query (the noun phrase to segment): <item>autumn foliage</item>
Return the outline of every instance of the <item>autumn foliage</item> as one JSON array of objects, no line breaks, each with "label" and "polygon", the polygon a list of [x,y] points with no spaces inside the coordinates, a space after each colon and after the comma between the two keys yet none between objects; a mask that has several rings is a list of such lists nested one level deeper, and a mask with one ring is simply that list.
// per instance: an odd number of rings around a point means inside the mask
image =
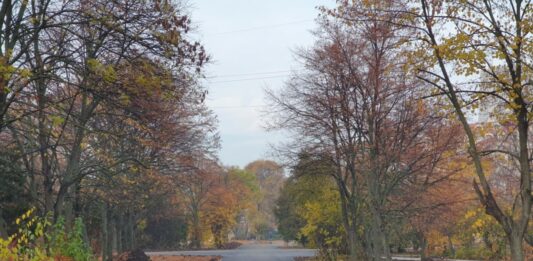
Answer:
[{"label": "autumn foliage", "polygon": [[[531,165],[529,129],[529,80],[531,53],[529,49],[531,5],[522,1],[341,1],[333,8],[322,8],[315,33],[316,41],[312,47],[299,50],[296,54],[304,69],[295,72],[282,90],[268,92],[276,122],[269,127],[290,131],[294,142],[278,149],[294,168],[293,176],[302,171],[302,154],[316,162],[326,162],[333,167],[325,175],[334,180],[339,198],[340,211],[346,246],[322,246],[327,249],[347,254],[350,260],[371,260],[392,259],[393,252],[416,251],[425,259],[429,255],[471,258],[525,260],[525,246],[531,244]],[[308,231],[306,225],[315,222],[313,218],[302,211],[300,220],[287,219],[281,212],[279,216],[290,222],[300,234],[286,233],[296,239]],[[306,202],[292,202],[305,209]],[[310,176],[315,170],[304,170]],[[289,203],[280,201],[283,206]]]},{"label": "autumn foliage", "polygon": [[[84,220],[83,240],[104,260],[110,260],[114,253],[133,249],[139,246],[176,247],[186,237],[181,224],[186,222],[181,199],[177,196],[176,185],[180,176],[196,167],[191,163],[201,158],[214,158],[218,143],[215,118],[204,103],[206,91],[199,82],[209,57],[201,44],[190,39],[191,22],[184,7],[179,1],[31,1],[7,1],[0,3],[0,90],[0,135],[3,148],[0,158],[2,191],[11,191],[6,195],[2,194],[0,218],[0,237],[17,234],[16,218],[33,205],[38,216],[47,217],[52,224],[65,220],[65,230],[71,230],[77,217]],[[164,235],[155,233],[163,223],[177,229]]]},{"label": "autumn foliage", "polygon": [[225,166],[218,158],[219,141],[216,118],[205,102],[208,90],[202,85],[210,55],[196,38],[185,0],[93,0],[71,1],[47,0],[4,0],[0,2],[0,147],[0,259],[48,260],[53,259],[112,260],[114,255],[141,247],[154,249],[213,248],[238,247],[231,240],[269,240],[280,238],[318,249],[319,259],[390,260],[401,254],[475,259],[521,261],[531,259],[533,240],[530,125],[532,115],[533,33],[533,8],[530,1],[462,0],[338,0],[332,8],[321,7],[314,32],[315,43],[294,53],[303,68],[293,72],[282,88],[266,91],[270,103],[268,129],[288,131],[290,140],[276,149],[284,165],[268,160],[257,160],[242,168]]}]

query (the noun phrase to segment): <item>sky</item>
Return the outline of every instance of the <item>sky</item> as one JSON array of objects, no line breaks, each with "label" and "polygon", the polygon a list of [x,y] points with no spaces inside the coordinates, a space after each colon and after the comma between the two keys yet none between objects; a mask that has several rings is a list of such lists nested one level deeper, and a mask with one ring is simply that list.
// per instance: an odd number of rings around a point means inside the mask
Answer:
[{"label": "sky", "polygon": [[196,26],[199,39],[205,47],[212,59],[206,70],[207,77],[205,84],[209,91],[206,104],[216,113],[219,123],[219,132],[221,139],[220,161],[225,165],[243,167],[248,163],[258,159],[273,159],[271,144],[277,144],[287,138],[282,133],[265,131],[266,120],[263,113],[268,110],[264,89],[280,89],[292,71],[301,67],[294,59],[294,49],[312,46],[314,39],[310,31],[316,27],[314,20],[318,14],[317,6],[333,6],[334,0],[190,0],[190,9],[193,22]]}]

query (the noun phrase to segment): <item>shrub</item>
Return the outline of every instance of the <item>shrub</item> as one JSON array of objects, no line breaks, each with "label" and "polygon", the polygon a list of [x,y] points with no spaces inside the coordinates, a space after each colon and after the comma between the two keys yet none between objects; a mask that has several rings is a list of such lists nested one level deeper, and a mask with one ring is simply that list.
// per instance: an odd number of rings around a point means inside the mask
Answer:
[{"label": "shrub", "polygon": [[71,231],[66,232],[65,227],[65,222],[63,218],[59,218],[58,222],[52,226],[50,220],[50,214],[46,217],[41,217],[34,215],[36,209],[32,208],[15,220],[17,227],[16,233],[12,235],[6,240],[0,238],[0,260],[4,260],[13,261],[17,260],[32,261],[51,261],[59,257],[66,257],[71,258],[75,261],[90,261],[95,260],[90,248],[85,243],[83,239],[84,226],[81,218],[77,218]]},{"label": "shrub", "polygon": [[33,215],[36,209],[32,208],[16,219],[17,232],[9,237],[7,240],[0,238],[0,260],[6,260],[13,261],[17,260],[40,261],[49,261],[53,260],[45,254],[45,250],[42,238],[48,222],[44,219]]},{"label": "shrub", "polygon": [[61,216],[53,227],[48,237],[50,244],[49,242],[50,251],[53,256],[59,256],[70,257],[76,261],[87,261],[94,260],[91,249],[85,242],[83,239],[84,226],[81,218],[76,218],[73,227],[70,232],[67,233],[65,229],[65,221]]}]

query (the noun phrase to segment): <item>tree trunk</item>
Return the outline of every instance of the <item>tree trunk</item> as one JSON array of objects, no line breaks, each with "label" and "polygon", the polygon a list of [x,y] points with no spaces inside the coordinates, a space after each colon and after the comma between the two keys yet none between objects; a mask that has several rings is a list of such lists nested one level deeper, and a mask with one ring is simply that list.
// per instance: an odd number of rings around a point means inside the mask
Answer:
[{"label": "tree trunk", "polygon": [[128,236],[129,234],[128,242],[129,240],[128,250],[130,250],[134,249],[136,244],[135,239],[135,218],[132,210],[129,212],[128,223]]},{"label": "tree trunk", "polygon": [[75,218],[73,210],[73,201],[70,197],[70,196],[72,192],[67,192],[67,200],[64,201],[64,204],[63,209],[65,222],[67,231],[71,231],[70,230],[74,225],[74,220]]},{"label": "tree trunk", "polygon": [[124,219],[122,214],[119,214],[117,218],[116,226],[117,234],[117,246],[116,246],[118,254],[123,252],[123,238],[124,224],[123,219]]},{"label": "tree trunk", "polygon": [[34,41],[33,49],[36,62],[34,70],[36,76],[38,76],[35,82],[35,87],[37,95],[38,115],[38,134],[39,152],[41,167],[41,174],[44,178],[43,182],[44,188],[44,216],[50,211],[52,211],[53,204],[53,179],[50,160],[50,156],[48,152],[50,148],[50,133],[48,120],[48,116],[45,110],[48,102],[47,93],[47,86],[44,75],[44,67],[40,51],[39,50],[39,41]]},{"label": "tree trunk", "polygon": [[7,225],[3,217],[3,212],[1,208],[0,209],[0,239],[6,239],[8,238],[7,231]]},{"label": "tree trunk", "polygon": [[106,212],[107,210],[106,217],[106,236],[107,236],[106,240],[105,251],[107,259],[103,261],[112,261],[113,257],[113,231],[112,216],[112,212],[109,207],[109,205],[107,205]]},{"label": "tree trunk", "polygon": [[101,248],[102,254],[101,252],[102,257],[102,261],[106,261],[109,260],[107,254],[108,236],[107,215],[107,207],[106,203],[102,203],[101,212],[102,216],[101,217],[101,227],[102,231],[101,236]]},{"label": "tree trunk", "polygon": [[43,181],[44,187],[44,213],[45,215],[54,210],[53,197],[54,197],[53,184],[52,180],[50,175],[45,175],[44,178],[44,183]]},{"label": "tree trunk", "polygon": [[[66,194],[69,192],[71,186],[79,184],[81,181],[80,169],[81,155],[83,150],[82,148],[82,144],[86,134],[86,130],[85,127],[91,116],[93,111],[97,104],[96,100],[89,104],[87,104],[87,95],[83,94],[82,106],[80,114],[80,119],[74,131],[74,139],[67,159],[66,168],[63,174],[62,180],[60,182],[60,188],[54,211],[54,221],[58,217],[66,204],[65,199]],[[69,200],[70,206],[74,204],[73,200]]]},{"label": "tree trunk", "polygon": [[369,230],[366,226],[364,229],[364,243],[365,241],[364,250],[367,257],[371,257],[373,256],[372,243],[372,237],[370,229]]},{"label": "tree trunk", "polygon": [[55,223],[58,219],[58,218],[64,214],[63,212],[64,208],[64,200],[66,196],[67,192],[67,187],[61,186],[57,194],[56,200],[54,204],[54,209],[53,222]]},{"label": "tree trunk", "polygon": [[454,246],[450,235],[447,235],[447,241],[450,255],[452,256],[450,257],[455,257],[455,246]]},{"label": "tree trunk", "polygon": [[124,224],[123,231],[123,237],[122,250],[125,251],[131,250],[130,238],[131,238],[130,234],[129,233],[129,225],[130,217],[129,210],[127,210],[124,216],[124,221],[123,219]]},{"label": "tree trunk", "polygon": [[427,260],[428,248],[428,242],[425,236],[422,232],[418,232],[419,236],[420,245],[420,249],[421,261],[423,261]]},{"label": "tree trunk", "polygon": [[347,210],[347,206],[343,203],[345,203],[345,201],[341,195],[341,199],[343,199],[342,207],[343,225],[347,235],[348,242],[349,258],[350,261],[354,261],[357,260],[358,252],[359,252],[355,225],[354,225],[352,220],[352,224],[350,224],[348,211]]},{"label": "tree trunk", "polygon": [[[8,85],[8,79],[5,77],[3,72],[1,75],[0,73],[0,134],[6,126],[5,113],[6,115],[8,105],[7,96],[7,92],[6,92]],[[8,61],[8,57],[0,55],[0,68],[5,68],[9,66]]]},{"label": "tree trunk", "polygon": [[[344,228],[348,242],[349,260],[354,261],[361,259],[363,259],[365,255],[362,252],[361,242],[358,240],[357,231],[357,217],[356,213],[355,202],[350,202],[350,198],[348,197],[342,180],[338,179],[337,178],[336,182],[339,189],[339,196],[340,196],[342,224]],[[352,201],[356,201],[351,196]]]},{"label": "tree trunk", "polygon": [[523,246],[523,236],[521,236],[515,233],[514,233],[509,236],[511,259],[513,261],[523,261],[525,260]]},{"label": "tree trunk", "polygon": [[348,240],[349,260],[352,261],[357,261],[359,257],[359,247],[356,233],[355,228],[349,227],[348,233]]},{"label": "tree trunk", "polygon": [[113,253],[117,252],[117,235],[116,218],[113,210],[110,216],[109,216],[110,244],[108,244],[110,249],[109,251],[111,254],[112,257]]},{"label": "tree trunk", "polygon": [[369,206],[372,214],[371,229],[371,233],[373,260],[380,260],[384,259],[387,260],[391,260],[390,248],[388,242],[385,232],[383,230],[383,222],[380,214],[378,210],[373,206]]},{"label": "tree trunk", "polygon": [[73,190],[74,188],[74,192],[73,211],[74,217],[80,217],[82,213],[83,208],[81,200],[81,181],[77,181],[74,185]]},{"label": "tree trunk", "polygon": [[199,210],[195,207],[192,214],[192,221],[193,229],[192,233],[191,246],[194,248],[201,248],[201,230],[200,225]]},{"label": "tree trunk", "polygon": [[128,214],[128,220],[126,220],[126,235],[127,233],[126,240],[126,249],[124,250],[132,250],[133,248],[133,219],[131,211],[129,211]]}]

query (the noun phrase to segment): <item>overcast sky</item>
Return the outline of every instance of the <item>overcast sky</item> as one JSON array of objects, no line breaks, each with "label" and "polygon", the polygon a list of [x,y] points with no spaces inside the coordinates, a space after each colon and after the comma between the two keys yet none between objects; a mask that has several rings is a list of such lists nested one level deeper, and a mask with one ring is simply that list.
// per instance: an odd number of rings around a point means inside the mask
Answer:
[{"label": "overcast sky", "polygon": [[197,26],[200,39],[214,60],[207,68],[207,75],[211,78],[205,83],[209,90],[207,104],[217,114],[222,147],[219,155],[222,163],[228,165],[244,166],[253,160],[270,157],[270,145],[283,140],[283,135],[265,131],[261,111],[269,109],[265,107],[264,88],[276,89],[281,87],[292,69],[296,69],[300,66],[293,60],[293,50],[298,47],[311,46],[314,40],[310,32],[315,26],[314,20],[318,14],[317,6],[324,5],[332,6],[334,1],[320,0],[190,0],[192,19]]}]

